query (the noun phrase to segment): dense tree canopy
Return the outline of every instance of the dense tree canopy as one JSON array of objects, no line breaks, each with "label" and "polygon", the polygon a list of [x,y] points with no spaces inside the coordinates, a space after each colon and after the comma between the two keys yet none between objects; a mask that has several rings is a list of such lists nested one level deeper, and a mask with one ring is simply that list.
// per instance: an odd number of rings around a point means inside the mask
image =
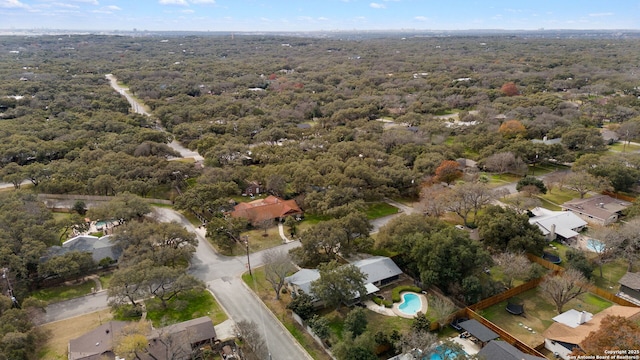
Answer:
[{"label": "dense tree canopy", "polygon": [[529,252],[533,254],[542,254],[542,249],[546,244],[546,240],[537,226],[529,223],[527,214],[520,214],[511,209],[498,206],[488,206],[483,214],[479,216],[477,223],[480,235],[483,239],[486,246],[496,252],[500,252],[505,250],[517,253],[522,251]]}]

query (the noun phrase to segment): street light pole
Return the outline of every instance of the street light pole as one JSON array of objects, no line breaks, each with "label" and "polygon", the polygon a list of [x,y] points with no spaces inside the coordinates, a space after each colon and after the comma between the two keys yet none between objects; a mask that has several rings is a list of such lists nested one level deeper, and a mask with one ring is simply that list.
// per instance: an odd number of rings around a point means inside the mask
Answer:
[{"label": "street light pole", "polygon": [[249,237],[247,236],[245,236],[245,242],[247,258],[247,262],[250,276],[252,277],[252,272],[250,263],[249,248]]}]

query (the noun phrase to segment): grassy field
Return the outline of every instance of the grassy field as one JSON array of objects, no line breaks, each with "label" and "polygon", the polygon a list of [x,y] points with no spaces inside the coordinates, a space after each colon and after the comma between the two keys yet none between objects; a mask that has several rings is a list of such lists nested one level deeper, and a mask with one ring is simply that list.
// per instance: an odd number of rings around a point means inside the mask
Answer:
[{"label": "grassy field", "polygon": [[146,307],[148,311],[146,318],[153,322],[154,327],[160,327],[204,316],[209,316],[216,325],[228,319],[226,314],[215,300],[212,294],[206,290],[197,292],[190,292],[173,299],[169,301],[166,309],[162,308],[161,302],[156,299],[150,299],[145,301]]},{"label": "grassy field", "polygon": [[68,358],[67,354],[68,344],[70,340],[78,337],[89,331],[94,329],[102,324],[111,320],[112,316],[109,309],[105,309],[100,311],[69,319],[47,324],[40,327],[49,333],[48,339],[42,351],[38,354],[38,358],[44,360],[65,360]]},{"label": "grassy field", "polygon": [[[557,315],[555,306],[540,289],[536,288],[520,294],[517,298],[510,299],[510,302],[524,304],[524,316],[516,316],[509,313],[505,310],[508,301],[502,302],[488,308],[480,311],[483,316],[514,336],[531,346],[536,346],[545,341],[541,333],[550,326],[553,322],[552,318]],[[577,298],[572,300],[564,306],[563,310],[575,309],[580,311],[584,310],[595,314],[611,306],[613,303],[589,293],[585,293]],[[528,331],[524,326],[530,327],[534,331]]]},{"label": "grassy field", "polygon": [[626,145],[622,142],[617,142],[609,146],[609,150],[611,151],[618,152],[631,152],[640,150],[640,146],[632,144],[626,144]]},{"label": "grassy field", "polygon": [[38,290],[30,294],[35,298],[45,301],[49,303],[53,303],[83,296],[91,293],[91,289],[95,287],[95,283],[92,279],[81,283],[64,285]]},{"label": "grassy field", "polygon": [[397,214],[399,209],[395,207],[384,202],[378,202],[374,203],[368,204],[367,208],[365,211],[368,219],[371,220],[383,217],[390,215]]},{"label": "grassy field", "polygon": [[[604,290],[615,294],[618,292],[619,286],[618,282],[623,275],[627,273],[628,265],[624,259],[618,259],[603,265],[603,277],[600,277],[600,271],[598,266],[593,272],[592,280],[594,281],[594,285]],[[636,269],[631,269],[637,271],[639,270],[636,265]]]},{"label": "grassy field", "polygon": [[[571,190],[555,188],[546,193],[538,196],[540,198],[555,204],[560,205],[568,201],[576,198],[580,198],[579,193]],[[588,193],[585,198],[589,197]]]}]

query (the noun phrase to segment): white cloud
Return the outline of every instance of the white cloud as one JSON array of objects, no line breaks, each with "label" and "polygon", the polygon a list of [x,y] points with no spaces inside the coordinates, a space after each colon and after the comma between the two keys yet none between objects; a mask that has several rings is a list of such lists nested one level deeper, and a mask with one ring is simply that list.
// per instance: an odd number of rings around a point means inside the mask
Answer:
[{"label": "white cloud", "polygon": [[118,11],[123,10],[119,7],[114,5],[109,5],[111,6],[106,6],[102,7],[99,9],[92,11],[94,13],[109,14],[113,14],[114,11]]},{"label": "white cloud", "polygon": [[415,16],[414,18],[415,20],[425,22],[423,21],[428,21],[428,18],[424,16]]},{"label": "white cloud", "polygon": [[214,0],[191,0],[190,2],[194,4],[215,4],[216,1]]},{"label": "white cloud", "polygon": [[386,5],[379,3],[375,3],[373,2],[369,4],[370,7],[376,9],[382,9],[386,8]]},{"label": "white cloud", "polygon": [[159,3],[163,5],[176,5],[187,6],[189,5],[187,1],[185,0],[159,0]]},{"label": "white cloud", "polygon": [[318,20],[321,21],[327,21],[330,19],[326,17],[319,17]]},{"label": "white cloud", "polygon": [[85,3],[93,5],[99,5],[99,1],[97,0],[70,0],[68,1],[76,2]]},{"label": "white cloud", "polygon": [[51,4],[53,6],[65,8],[71,8],[75,9],[79,8],[79,6],[71,4],[65,3],[61,3],[55,2]]},{"label": "white cloud", "polygon": [[593,17],[599,17],[612,16],[615,14],[611,12],[607,12],[605,13],[594,13],[588,14],[588,16]]},{"label": "white cloud", "polygon": [[108,5],[110,6],[106,6],[102,8],[102,9],[114,11],[119,11],[123,10],[119,7],[115,5]]},{"label": "white cloud", "polygon": [[27,8],[29,7],[25,4],[24,4],[18,0],[0,0],[0,8]]},{"label": "white cloud", "polygon": [[185,10],[181,10],[180,12],[186,14],[190,14],[195,13],[195,10],[189,9],[183,9]]}]

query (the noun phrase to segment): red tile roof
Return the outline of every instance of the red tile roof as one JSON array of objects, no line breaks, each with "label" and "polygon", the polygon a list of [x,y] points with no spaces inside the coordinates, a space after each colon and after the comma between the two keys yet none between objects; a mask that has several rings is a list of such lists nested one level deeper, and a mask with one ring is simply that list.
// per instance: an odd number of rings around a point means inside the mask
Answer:
[{"label": "red tile roof", "polygon": [[241,203],[235,206],[233,211],[230,213],[232,217],[242,217],[248,219],[253,224],[257,224],[265,220],[271,220],[295,214],[301,214],[302,211],[294,200],[284,200],[275,196],[269,196],[264,199],[260,199],[245,203]]}]

